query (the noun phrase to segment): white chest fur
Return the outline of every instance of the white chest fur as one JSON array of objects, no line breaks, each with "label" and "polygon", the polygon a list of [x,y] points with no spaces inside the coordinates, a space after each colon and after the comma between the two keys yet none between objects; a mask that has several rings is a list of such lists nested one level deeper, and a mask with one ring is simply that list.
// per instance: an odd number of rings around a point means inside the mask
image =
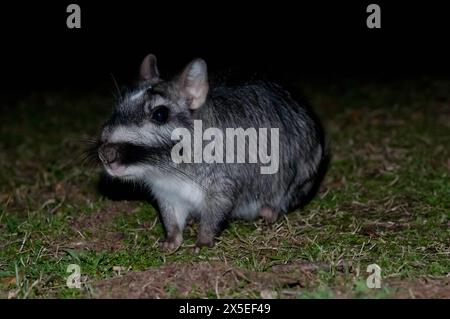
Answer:
[{"label": "white chest fur", "polygon": [[205,196],[204,192],[201,187],[193,182],[182,179],[181,178],[168,175],[158,175],[160,174],[147,177],[147,182],[150,186],[154,195],[157,199],[162,200],[168,204],[183,210],[188,210],[193,213],[195,213],[202,208]]}]

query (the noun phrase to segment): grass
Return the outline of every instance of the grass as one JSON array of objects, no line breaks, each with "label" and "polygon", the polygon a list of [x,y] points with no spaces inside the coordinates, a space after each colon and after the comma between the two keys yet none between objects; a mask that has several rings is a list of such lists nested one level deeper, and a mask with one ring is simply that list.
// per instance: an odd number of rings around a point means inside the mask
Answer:
[{"label": "grass", "polygon": [[[84,298],[96,296],[98,283],[120,277],[117,268],[130,275],[154,267],[207,262],[225,264],[248,271],[279,276],[272,267],[301,261],[310,265],[328,265],[312,270],[300,269],[309,276],[305,286],[268,286],[276,297],[313,298],[356,297],[399,297],[401,289],[414,289],[415,296],[443,297],[440,287],[447,282],[450,271],[450,81],[423,78],[386,83],[344,81],[338,84],[298,83],[323,119],[332,143],[333,160],[319,195],[306,207],[269,226],[260,222],[233,222],[222,234],[215,249],[203,249],[198,255],[192,252],[196,231],[196,226],[187,227],[184,246],[173,254],[162,253],[156,247],[164,231],[157,218],[157,213],[148,203],[111,201],[97,193],[98,172],[81,165],[77,155],[84,149],[80,139],[94,136],[108,115],[112,101],[110,97],[64,93],[33,94],[16,101],[4,101],[0,106],[2,125],[0,129],[0,298]],[[204,289],[195,283],[189,293],[182,293],[176,283],[163,284],[164,295],[171,297],[218,297],[216,290],[211,284]],[[261,286],[250,286],[243,280],[222,294],[233,297],[261,297]],[[377,263],[382,269],[383,289],[370,289],[366,287],[367,265]],[[71,289],[66,286],[68,264],[80,264],[84,289]]]}]

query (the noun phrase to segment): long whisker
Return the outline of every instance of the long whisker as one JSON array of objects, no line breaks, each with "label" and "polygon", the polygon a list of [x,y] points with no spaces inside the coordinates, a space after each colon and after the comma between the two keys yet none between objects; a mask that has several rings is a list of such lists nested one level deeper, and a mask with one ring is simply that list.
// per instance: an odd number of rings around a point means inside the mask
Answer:
[{"label": "long whisker", "polygon": [[86,145],[85,149],[72,160],[75,161],[79,161],[84,165],[86,165],[90,167],[95,167],[99,165],[100,161],[98,157],[98,151],[99,143],[98,139],[90,138],[84,138],[82,139],[78,139],[81,141]]},{"label": "long whisker", "polygon": [[[153,165],[163,172],[180,180],[189,182],[202,191],[206,192],[205,186],[193,175],[179,168],[176,164],[171,162],[169,159],[171,151],[173,145],[168,142],[159,141],[164,143],[156,148],[151,148],[145,145],[139,144],[132,144],[138,141],[130,141],[131,148],[126,151],[133,157],[133,151],[137,151],[138,158],[133,161],[136,164]],[[98,157],[98,148],[100,145],[98,139],[90,138],[83,138],[82,140],[88,147],[78,156],[77,160],[81,160],[81,163],[90,167],[94,167],[98,166],[102,163]],[[143,151],[144,155],[138,154]]]},{"label": "long whisker", "polygon": [[114,76],[112,72],[111,71],[110,75],[113,81],[115,87],[117,91],[118,95],[118,96],[121,100],[123,97],[122,98],[122,93]]}]

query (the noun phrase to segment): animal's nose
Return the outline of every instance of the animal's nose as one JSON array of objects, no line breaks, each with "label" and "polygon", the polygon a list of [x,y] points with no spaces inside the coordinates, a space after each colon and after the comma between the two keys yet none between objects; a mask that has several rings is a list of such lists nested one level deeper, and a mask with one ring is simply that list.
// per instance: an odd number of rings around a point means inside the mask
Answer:
[{"label": "animal's nose", "polygon": [[112,163],[117,160],[118,156],[117,148],[113,145],[109,144],[103,144],[99,149],[99,153],[98,151],[99,157],[100,159],[103,163],[108,164]]}]

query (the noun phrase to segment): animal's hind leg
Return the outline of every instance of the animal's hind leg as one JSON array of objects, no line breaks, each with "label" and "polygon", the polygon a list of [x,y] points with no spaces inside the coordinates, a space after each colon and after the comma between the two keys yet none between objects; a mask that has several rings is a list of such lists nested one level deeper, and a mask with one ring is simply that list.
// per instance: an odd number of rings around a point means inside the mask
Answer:
[{"label": "animal's hind leg", "polygon": [[197,248],[204,247],[213,247],[215,242],[215,238],[220,231],[222,223],[225,219],[225,211],[213,212],[215,211],[209,211],[201,217],[199,231],[197,240],[196,245]]},{"label": "animal's hind leg", "polygon": [[271,208],[267,207],[263,207],[260,212],[260,216],[262,217],[264,221],[270,224],[275,222],[278,218],[279,216],[279,212]]},{"label": "animal's hind leg", "polygon": [[215,242],[215,238],[221,230],[223,224],[230,212],[232,208],[232,201],[227,196],[221,195],[211,196],[207,206],[202,213],[200,217],[200,224],[198,236],[196,246],[198,248],[206,246],[207,247],[213,247]]}]

